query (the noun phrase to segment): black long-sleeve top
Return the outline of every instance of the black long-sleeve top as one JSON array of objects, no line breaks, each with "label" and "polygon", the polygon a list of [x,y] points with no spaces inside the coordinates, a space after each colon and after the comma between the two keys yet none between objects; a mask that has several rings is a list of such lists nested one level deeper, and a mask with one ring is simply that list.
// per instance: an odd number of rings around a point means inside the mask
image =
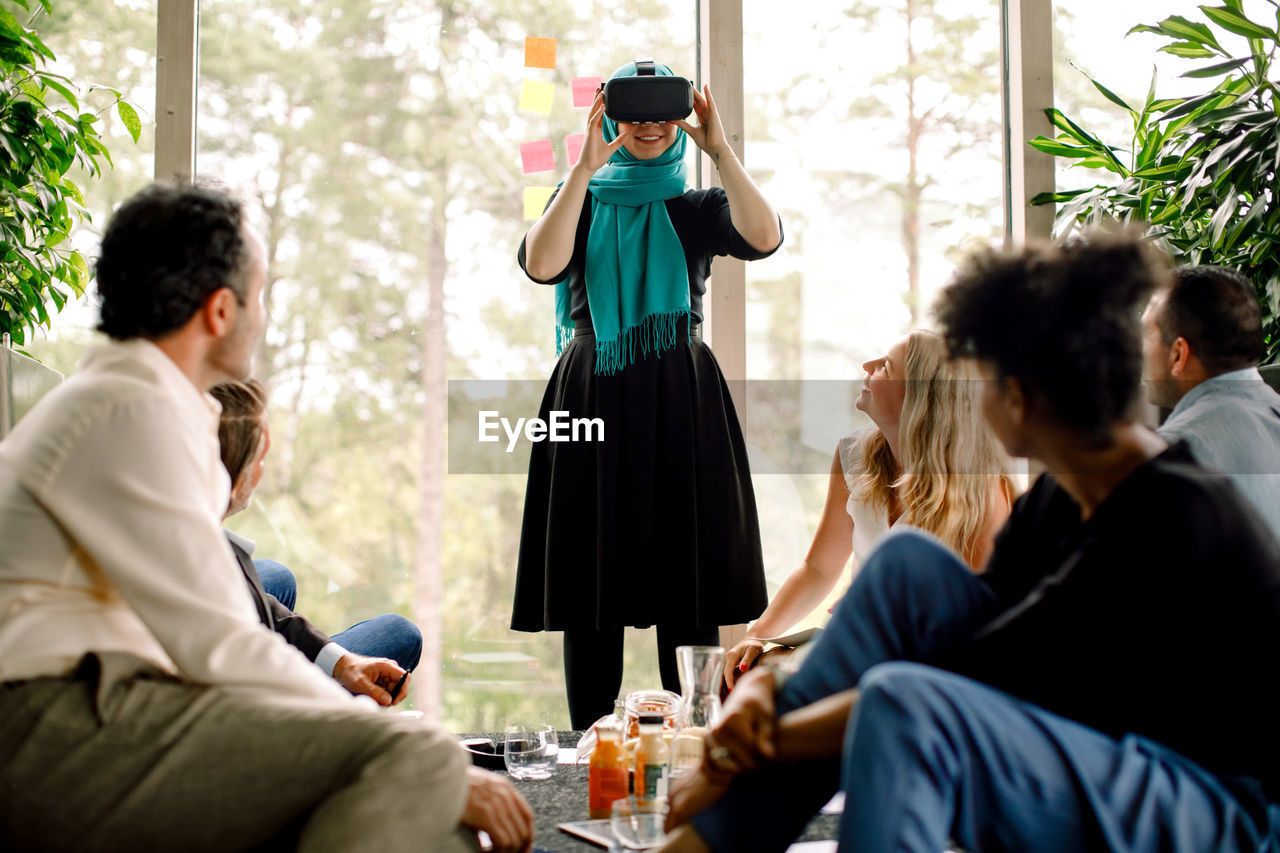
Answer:
[{"label": "black long-sleeve top", "polygon": [[1280,672],[1280,547],[1260,517],[1225,478],[1196,466],[1184,444],[1175,444],[1122,481],[1086,521],[1079,506],[1051,476],[1044,474],[1016,504],[997,540],[984,580],[996,594],[999,615],[980,628],[970,643],[936,662],[1113,736],[1135,733],[1169,746],[1217,775],[1253,777],[1263,783],[1272,802],[1280,798],[1280,726],[1271,696]]}]

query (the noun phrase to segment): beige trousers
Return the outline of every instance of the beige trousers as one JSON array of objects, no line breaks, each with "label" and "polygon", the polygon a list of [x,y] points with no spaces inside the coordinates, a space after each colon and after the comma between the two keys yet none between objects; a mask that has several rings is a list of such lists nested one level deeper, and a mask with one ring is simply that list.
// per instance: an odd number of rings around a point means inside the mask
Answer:
[{"label": "beige trousers", "polygon": [[372,714],[268,704],[233,692],[181,682],[133,656],[119,653],[90,653],[73,676],[0,683],[0,851],[235,851],[239,850],[362,851],[458,851],[479,849],[474,834],[457,826],[467,793],[465,755],[450,735],[421,721],[394,714]]}]

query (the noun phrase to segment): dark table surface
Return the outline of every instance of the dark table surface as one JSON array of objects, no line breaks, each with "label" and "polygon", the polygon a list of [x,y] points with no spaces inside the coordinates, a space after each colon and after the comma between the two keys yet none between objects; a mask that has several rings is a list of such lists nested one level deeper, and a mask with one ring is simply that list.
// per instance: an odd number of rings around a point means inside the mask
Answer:
[{"label": "dark table surface", "polygon": [[[560,823],[588,820],[588,764],[573,765],[561,764],[550,779],[531,781],[513,781],[516,788],[529,802],[535,816],[535,848],[553,853],[599,853],[602,848],[565,833],[557,828]],[[811,820],[799,840],[819,840],[836,838],[838,816],[819,814]],[[560,732],[561,747],[576,746],[582,732]],[[497,742],[501,742],[502,735],[487,734],[480,736],[493,738]]]}]

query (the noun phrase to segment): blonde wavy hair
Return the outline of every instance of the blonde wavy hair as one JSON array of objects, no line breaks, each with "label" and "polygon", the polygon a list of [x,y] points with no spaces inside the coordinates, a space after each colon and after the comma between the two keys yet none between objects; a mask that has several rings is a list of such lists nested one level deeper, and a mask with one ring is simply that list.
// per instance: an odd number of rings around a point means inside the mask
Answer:
[{"label": "blonde wavy hair", "polygon": [[871,427],[860,444],[863,472],[853,487],[855,500],[866,501],[889,516],[896,496],[904,522],[931,532],[973,565],[978,544],[977,538],[988,518],[996,491],[991,476],[998,476],[998,486],[1010,504],[1018,491],[1010,460],[982,417],[981,384],[971,360],[948,360],[944,339],[932,332],[917,329],[908,336],[904,368],[906,385],[898,435],[901,467],[894,458],[883,432]]}]

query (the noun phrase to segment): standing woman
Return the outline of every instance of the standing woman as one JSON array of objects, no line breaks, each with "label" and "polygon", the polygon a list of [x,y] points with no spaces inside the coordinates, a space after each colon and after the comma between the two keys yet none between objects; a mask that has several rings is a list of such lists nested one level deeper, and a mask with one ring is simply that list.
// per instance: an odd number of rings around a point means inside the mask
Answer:
[{"label": "standing woman", "polygon": [[[729,147],[709,87],[692,93],[698,121],[632,124],[607,118],[602,93],[592,103],[582,155],[520,247],[518,261],[532,281],[556,286],[556,325],[560,355],[542,402],[540,416],[546,421],[554,410],[603,421],[603,440],[533,443],[521,538],[512,629],[526,631],[563,630],[566,683],[572,726],[581,730],[612,709],[622,683],[623,628],[656,625],[663,687],[679,690],[674,648],[683,644],[717,644],[719,625],[749,622],[761,613],[767,601],[756,511],[744,440],[726,383],[711,350],[700,340],[701,304],[713,256],[726,254],[749,261],[770,255],[782,241],[781,221]],[[686,190],[685,140],[690,139],[716,164],[724,189]],[[635,76],[638,65],[628,62],[613,77]],[[657,64],[657,75],[671,76],[670,68]]]}]

